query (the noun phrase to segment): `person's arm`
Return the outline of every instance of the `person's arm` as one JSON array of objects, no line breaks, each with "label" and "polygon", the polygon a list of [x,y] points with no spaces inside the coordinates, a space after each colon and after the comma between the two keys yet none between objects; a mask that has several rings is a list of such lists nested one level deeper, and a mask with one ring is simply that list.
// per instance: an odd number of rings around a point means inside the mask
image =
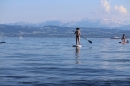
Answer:
[{"label": "person's arm", "polygon": [[73,33],[76,34],[78,32],[76,31]]},{"label": "person's arm", "polygon": [[124,36],[122,36],[122,41],[124,38]]}]

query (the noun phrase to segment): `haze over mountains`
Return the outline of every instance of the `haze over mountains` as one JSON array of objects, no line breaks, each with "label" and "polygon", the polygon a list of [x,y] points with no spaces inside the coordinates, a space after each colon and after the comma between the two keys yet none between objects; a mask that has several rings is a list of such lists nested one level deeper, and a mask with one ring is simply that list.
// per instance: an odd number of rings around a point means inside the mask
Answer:
[{"label": "haze over mountains", "polygon": [[128,36],[126,37],[130,37],[130,21],[120,21],[108,19],[99,20],[97,19],[93,20],[87,19],[83,19],[78,21],[65,22],[57,20],[48,21],[40,23],[35,23],[37,24],[31,23],[21,22],[5,24],[0,24],[0,33],[2,36],[13,37],[17,37],[21,36],[26,37],[75,37],[75,34],[74,36],[73,31],[75,31],[76,26],[77,27],[81,28],[81,30],[82,34],[86,37],[105,37],[109,38],[114,36],[118,36],[120,37],[124,33]]},{"label": "haze over mountains", "polygon": [[[98,28],[105,28],[103,27],[108,28],[117,28],[117,27],[121,28],[122,26],[122,29],[129,29],[130,25],[130,21],[123,21],[111,19],[90,19],[84,18],[84,19],[76,21],[67,21],[53,20],[43,22],[39,23],[35,23],[21,22],[11,23],[7,25],[18,25],[29,26],[33,26],[38,27],[50,25],[56,26],[67,27],[87,27],[91,28],[89,27]],[[124,27],[126,28],[123,28]]]}]

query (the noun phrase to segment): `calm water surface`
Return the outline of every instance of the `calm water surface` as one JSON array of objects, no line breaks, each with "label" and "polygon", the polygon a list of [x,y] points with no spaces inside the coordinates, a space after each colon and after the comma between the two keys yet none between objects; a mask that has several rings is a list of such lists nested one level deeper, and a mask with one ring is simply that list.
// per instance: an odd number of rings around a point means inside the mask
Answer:
[{"label": "calm water surface", "polygon": [[107,86],[130,86],[130,44],[122,44],[118,43],[122,40],[118,40],[106,38],[87,38],[93,42],[91,45],[87,40],[81,38],[81,44],[84,46],[80,48],[71,47],[75,44],[75,38],[14,38],[8,38],[8,37],[4,39],[7,43],[3,44],[0,44],[0,86]]}]

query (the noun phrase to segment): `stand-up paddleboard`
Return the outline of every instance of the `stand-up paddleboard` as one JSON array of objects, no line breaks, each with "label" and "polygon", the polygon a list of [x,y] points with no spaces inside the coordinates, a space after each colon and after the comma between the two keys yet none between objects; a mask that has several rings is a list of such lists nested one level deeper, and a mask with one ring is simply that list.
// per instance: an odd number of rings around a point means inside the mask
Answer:
[{"label": "stand-up paddleboard", "polygon": [[118,42],[124,44],[125,44],[129,43],[128,39],[127,42]]},{"label": "stand-up paddleboard", "polygon": [[74,45],[71,47],[82,47],[82,45]]}]

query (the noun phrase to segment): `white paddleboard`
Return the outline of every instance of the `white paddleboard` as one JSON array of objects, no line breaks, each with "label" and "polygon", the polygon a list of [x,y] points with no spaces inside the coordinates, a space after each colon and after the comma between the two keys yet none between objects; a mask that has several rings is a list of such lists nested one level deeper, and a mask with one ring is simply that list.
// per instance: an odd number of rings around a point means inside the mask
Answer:
[{"label": "white paddleboard", "polygon": [[71,47],[82,47],[82,45],[74,45]]},{"label": "white paddleboard", "polygon": [[128,39],[126,42],[118,42],[124,44],[125,44],[129,43]]},{"label": "white paddleboard", "polygon": [[128,42],[118,42],[124,44],[130,43]]}]

